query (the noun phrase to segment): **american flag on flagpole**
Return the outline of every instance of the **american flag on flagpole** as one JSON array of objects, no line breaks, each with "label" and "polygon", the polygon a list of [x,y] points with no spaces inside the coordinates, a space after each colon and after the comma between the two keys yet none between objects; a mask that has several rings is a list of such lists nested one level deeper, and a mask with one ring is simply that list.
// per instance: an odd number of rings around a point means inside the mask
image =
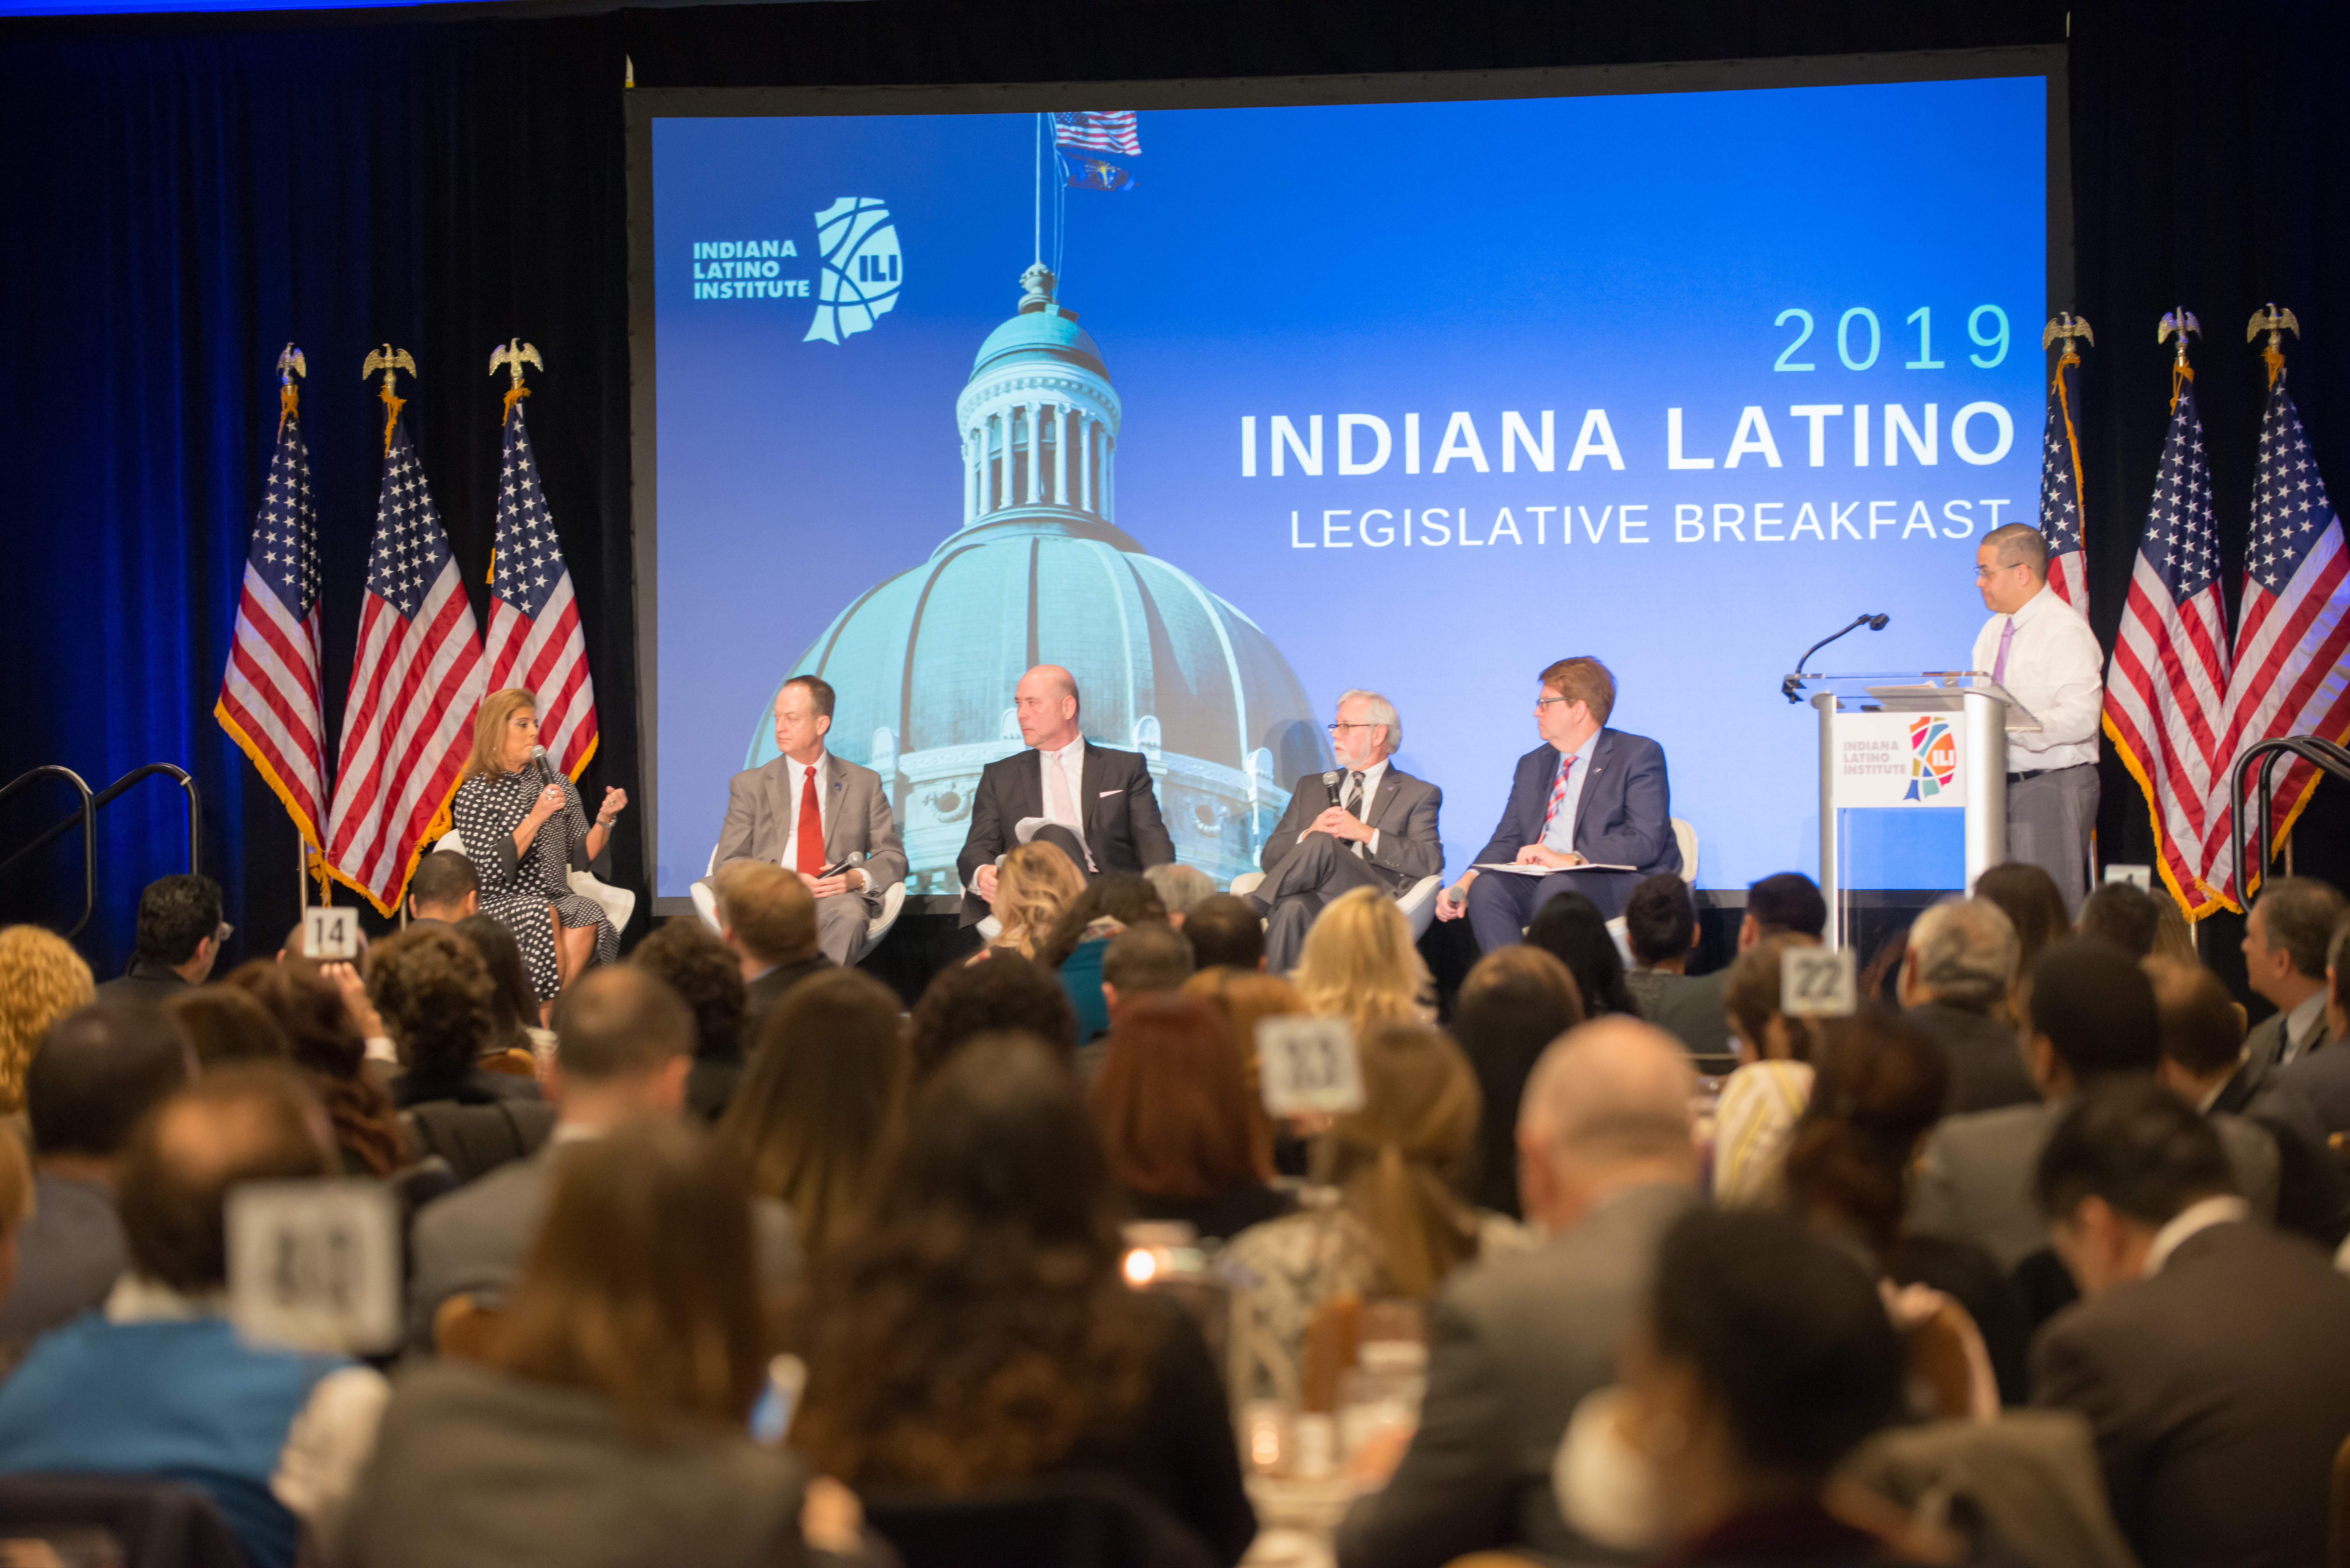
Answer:
[{"label": "american flag on flagpole", "polygon": [[[2231,857],[2233,763],[2244,749],[2263,740],[2302,734],[2350,740],[2350,560],[2345,560],[2344,527],[2333,510],[2272,343],[2269,395],[2261,434],[2258,467],[2222,752],[2230,768],[2215,780],[2212,798],[2213,829],[2205,848],[2205,883],[2230,908],[2251,890],[2234,888]],[[2277,782],[2273,799],[2285,806],[2274,829],[2280,845],[2316,784],[2314,771],[2300,759],[2289,759]]]},{"label": "american flag on flagpole", "polygon": [[486,690],[524,687],[536,695],[540,740],[553,764],[576,780],[595,753],[599,738],[594,693],[572,582],[542,492],[520,402],[515,400],[506,418],[491,585]]},{"label": "american flag on flagpole", "polygon": [[2084,542],[2083,483],[2076,429],[2079,358],[2074,340],[2088,336],[2087,324],[2067,313],[2049,324],[2045,337],[2064,339],[2064,347],[2051,384],[2044,436],[2040,526],[2048,546],[2048,585],[2068,604],[2086,617],[2089,607]]},{"label": "american flag on flagpole", "polygon": [[470,745],[473,721],[486,687],[476,621],[405,427],[398,420],[399,400],[387,398],[391,409],[383,475],[354,666],[344,716],[326,860],[329,874],[361,894],[387,917],[397,909],[418,857],[447,827],[447,806]]},{"label": "american flag on flagpole", "polygon": [[1131,110],[1112,111],[1055,111],[1051,115],[1055,146],[1139,156],[1139,134],[1136,112]]},{"label": "american flag on flagpole", "polygon": [[281,358],[281,418],[262,504],[253,531],[228,659],[214,715],[285,805],[304,841],[314,849],[320,844],[326,801],[321,640],[315,513],[292,377],[302,357],[290,344]]},{"label": "american flag on flagpole", "polygon": [[2208,912],[2219,901],[2200,878],[2213,841],[2208,809],[2227,758],[2220,743],[2230,662],[2215,523],[2202,432],[2182,339],[2169,429],[2107,677],[2103,724],[2147,797],[2158,844],[2158,868],[2191,919]]}]

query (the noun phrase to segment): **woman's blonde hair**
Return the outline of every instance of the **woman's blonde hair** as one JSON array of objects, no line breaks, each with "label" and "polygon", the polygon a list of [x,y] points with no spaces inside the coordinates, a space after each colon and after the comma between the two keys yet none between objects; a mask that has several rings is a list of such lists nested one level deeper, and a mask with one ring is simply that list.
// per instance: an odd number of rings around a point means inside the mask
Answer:
[{"label": "woman's blonde hair", "polygon": [[1425,1002],[1432,986],[1430,973],[1418,951],[1406,919],[1394,901],[1378,889],[1360,887],[1339,897],[1323,909],[1305,940],[1299,965],[1291,977],[1306,1012],[1314,1016],[1345,1018],[1359,1041],[1385,1024],[1422,1024],[1431,1014]]},{"label": "woman's blonde hair", "polygon": [[1360,1060],[1366,1096],[1363,1109],[1337,1118],[1316,1152],[1317,1175],[1342,1190],[1345,1203],[1376,1236],[1385,1273],[1398,1295],[1424,1299],[1453,1267],[1477,1254],[1478,1231],[1474,1214],[1458,1195],[1456,1185],[1477,1136],[1482,1100],[1472,1068],[1451,1038],[1430,1026],[1382,1027],[1361,1041]]},{"label": "woman's blonde hair", "polygon": [[489,694],[483,701],[475,717],[471,753],[460,775],[460,783],[478,775],[495,781],[505,774],[503,760],[503,734],[515,711],[536,709],[536,695],[526,689],[508,688]]},{"label": "woman's blonde hair", "polygon": [[0,1114],[13,1113],[22,1108],[26,1066],[52,1022],[94,1000],[94,981],[88,964],[61,938],[44,928],[21,924],[0,929]]},{"label": "woman's blonde hair", "polygon": [[1294,986],[1286,979],[1220,964],[1196,972],[1180,986],[1181,994],[1205,1002],[1222,1012],[1231,1025],[1245,1074],[1253,1140],[1261,1168],[1271,1168],[1276,1130],[1263,1104],[1261,1066],[1256,1046],[1256,1025],[1266,1017],[1301,1014],[1306,1011]]},{"label": "woman's blonde hair", "polygon": [[996,945],[1013,948],[1024,957],[1033,958],[1040,943],[1087,886],[1082,873],[1066,853],[1049,843],[1032,843],[1016,846],[1005,857],[999,870],[996,895],[993,906],[1003,929]]}]

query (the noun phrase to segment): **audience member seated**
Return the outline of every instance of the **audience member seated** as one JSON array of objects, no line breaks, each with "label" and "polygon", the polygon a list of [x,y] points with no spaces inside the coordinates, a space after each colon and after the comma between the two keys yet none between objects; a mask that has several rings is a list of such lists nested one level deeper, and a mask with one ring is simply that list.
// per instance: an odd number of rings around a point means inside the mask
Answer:
[{"label": "audience member seated", "polygon": [[1846,1256],[1776,1215],[1700,1211],[1684,1216],[1665,1237],[1638,1328],[1625,1342],[1623,1387],[1609,1402],[1578,1417],[1557,1459],[1559,1506],[1621,1546],[1658,1552],[1676,1568],[1742,1568],[1765,1563],[1783,1568],[1849,1568],[1890,1558],[1887,1543],[1830,1509],[1830,1476],[1848,1452],[1896,1417],[1903,1386],[1902,1353],[1877,1294]]},{"label": "audience member seated", "polygon": [[[503,1297],[536,1234],[546,1203],[550,1170],[560,1151],[637,1118],[679,1118],[692,1043],[692,1013],[664,982],[630,964],[595,968],[567,989],[557,1008],[558,1050],[548,1086],[560,1117],[546,1147],[531,1158],[510,1163],[421,1209],[413,1226],[408,1328],[411,1347],[431,1348],[436,1314],[448,1298],[462,1293],[494,1303]],[[770,1279],[789,1279],[799,1270],[789,1216],[775,1204],[764,1204],[760,1220],[762,1256]]]},{"label": "audience member seated", "polygon": [[1779,1207],[1783,1198],[1783,1159],[1793,1129],[1813,1096],[1816,1036],[1813,1022],[1784,1013],[1781,985],[1784,953],[1792,948],[1817,946],[1815,940],[1794,933],[1765,937],[1740,955],[1727,971],[1722,1000],[1742,1064],[1725,1079],[1716,1109],[1711,1189],[1716,1201],[1739,1206]]},{"label": "audience member seated", "polygon": [[991,906],[1001,929],[989,947],[1011,950],[1024,958],[1034,959],[1039,947],[1068,908],[1086,890],[1086,877],[1066,852],[1048,841],[1018,846],[1006,854],[998,868],[996,897]]},{"label": "audience member seated", "polygon": [[228,975],[226,984],[249,995],[266,1011],[286,1039],[290,1059],[305,1075],[328,1114],[345,1176],[386,1178],[409,1163],[410,1153],[389,1092],[364,1071],[364,1044],[336,986],[311,960],[252,960]]},{"label": "audience member seated", "polygon": [[[2043,1102],[1947,1117],[1929,1136],[1919,1158],[1910,1224],[1913,1231],[1980,1245],[2009,1272],[2049,1243],[2043,1216],[2029,1198],[2032,1174],[2051,1131],[2080,1092],[2106,1076],[2152,1079],[2159,1056],[2159,1023],[2151,983],[2137,964],[2111,944],[2074,940],[2057,942],[2043,953],[2028,982],[2027,1065]],[[2230,1116],[2215,1121],[2241,1190],[2264,1219],[2274,1211],[2278,1163],[2275,1143],[2266,1133]]]},{"label": "audience member seated", "polygon": [[1612,1012],[1641,1017],[1639,1008],[1627,985],[1622,956],[1596,903],[1571,890],[1555,895],[1537,912],[1525,932],[1525,944],[1548,951],[1564,964],[1575,980],[1587,1017]]},{"label": "audience member seated", "polygon": [[[1800,873],[1787,872],[1766,877],[1750,885],[1737,936],[1733,959],[1769,936],[1792,934],[1821,939],[1825,928],[1826,904],[1815,882]],[[1676,1030],[1700,1059],[1723,1059],[1734,1054],[1721,999],[1728,970],[1727,966],[1699,976],[1680,1002],[1682,1030]]]},{"label": "audience member seated", "polygon": [[2157,929],[2151,955],[2189,964],[2201,962],[2193,930],[2177,900],[2166,896],[2157,896],[2155,901],[2157,911]]},{"label": "audience member seated", "polygon": [[2049,1323],[2033,1349],[2034,1402],[2079,1412],[2093,1425],[2112,1511],[2145,1567],[2328,1562],[2329,1482],[2336,1451],[2350,1435],[2350,1286],[2314,1248],[2257,1224],[2234,1189],[2230,1159],[2210,1124],[2169,1093],[2141,1078],[2095,1084],[2056,1125],[2036,1163],[2033,1194],[2084,1300]]},{"label": "audience member seated", "polygon": [[1201,971],[1220,967],[1243,971],[1265,969],[1264,920],[1245,901],[1228,894],[1215,894],[1201,901],[1188,916],[1182,929],[1192,947],[1195,962]]},{"label": "audience member seated", "polygon": [[[1256,1032],[1258,1024],[1266,1017],[1299,1015],[1305,1010],[1294,987],[1287,981],[1255,969],[1220,966],[1199,969],[1181,987],[1181,994],[1210,1004],[1226,1020],[1243,1064],[1253,1143],[1263,1166],[1287,1176],[1303,1177],[1307,1169],[1306,1143],[1285,1127],[1277,1127],[1263,1106]],[[1199,919],[1197,911],[1186,927],[1187,934]]]},{"label": "audience member seated", "polygon": [[1143,874],[1159,896],[1172,927],[1183,928],[1191,912],[1216,893],[1214,882],[1196,867],[1174,862],[1146,867]]},{"label": "audience member seated", "polygon": [[35,1147],[34,1214],[16,1235],[16,1282],[0,1300],[0,1355],[11,1358],[25,1342],[101,1303],[130,1262],[114,1198],[120,1164],[135,1129],[148,1112],[184,1085],[196,1071],[192,1047],[179,1026],[151,1004],[116,1000],[84,1006],[53,1024],[24,1076],[24,1103]]},{"label": "audience member seated", "polygon": [[902,1149],[883,1179],[867,1230],[833,1251],[815,1278],[809,1307],[806,1389],[791,1437],[817,1469],[852,1488],[888,1486],[959,1494],[1055,1471],[1102,1471],[1135,1484],[1192,1529],[1219,1562],[1236,1563],[1256,1532],[1255,1517],[1243,1490],[1223,1379],[1190,1314],[1171,1299],[1125,1285],[1115,1190],[1074,1079],[1053,1050],[1023,1035],[988,1035],[966,1043],[916,1091]]},{"label": "audience member seated", "polygon": [[[11,1297],[19,1272],[21,1236],[35,1210],[35,1179],[30,1158],[24,1143],[12,1130],[0,1129],[0,1303]],[[0,1341],[0,1378],[14,1366],[19,1347]]]},{"label": "audience member seated", "polygon": [[737,1163],[693,1128],[641,1121],[557,1156],[546,1223],[524,1263],[483,1365],[447,1357],[403,1373],[351,1508],[353,1568],[497,1568],[522,1562],[610,1568],[664,1563],[704,1568],[759,1568],[804,1561],[799,1519],[808,1476],[791,1450],[753,1442],[748,1428],[773,1350],[760,1294],[750,1206]]},{"label": "audience member seated", "polygon": [[238,1060],[281,1061],[291,1059],[291,1042],[275,1017],[249,992],[220,981],[179,990],[161,1002],[162,1008],[187,1032],[202,1068]]},{"label": "audience member seated", "polygon": [[1353,1504],[1337,1534],[1337,1559],[1344,1568],[1435,1568],[1468,1552],[1523,1546],[1557,1557],[1586,1561],[1593,1546],[1562,1521],[1550,1484],[1550,1460],[1577,1404],[1615,1377],[1615,1354],[1645,1302],[1657,1248],[1667,1229],[1697,1202],[1690,1110],[1694,1078],[1679,1042],[1637,1019],[1612,1015],[1579,1025],[1545,1053],[1526,1089],[1519,1127],[1523,1197],[1528,1219],[1544,1239],[1530,1251],[1487,1259],[1451,1277],[1430,1306],[1428,1386],[1417,1429],[1391,1480]]},{"label": "audience member seated", "polygon": [[1902,1286],[1923,1285],[1948,1297],[1960,1308],[1980,1335],[2002,1403],[2021,1404],[2028,1397],[2027,1338],[2022,1312],[2004,1272],[1978,1246],[1905,1231],[1917,1148],[1943,1113],[1950,1071],[1935,1042],[1906,1016],[1873,1007],[1848,1020],[1829,1021],[1822,1030],[1814,1092],[1790,1141],[1783,1169],[1789,1210],[1830,1241],[1866,1254],[1878,1276]]},{"label": "audience member seated", "polygon": [[2012,925],[1996,903],[1977,898],[1937,904],[1925,911],[1910,928],[1907,954],[1900,972],[1898,1000],[1908,1021],[1935,1042],[1948,1065],[1949,1113],[1956,1114],[2037,1103],[2039,1096],[2025,1068],[2020,1034],[2004,1015],[2004,1003],[2014,983],[2019,946]]},{"label": "audience member seated", "polygon": [[1010,953],[1000,952],[975,965],[943,967],[934,976],[911,1012],[908,1036],[914,1073],[920,1079],[935,1072],[961,1043],[983,1033],[1014,1030],[1037,1037],[1066,1061],[1073,1059],[1078,1044],[1078,1023],[1067,992],[1049,970]]},{"label": "audience member seated", "polygon": [[1110,940],[1131,925],[1167,922],[1166,911],[1150,884],[1140,876],[1105,876],[1094,881],[1070,906],[1035,952],[1036,962],[1056,971],[1077,1016],[1079,1044],[1087,1044],[1107,1032],[1110,1023],[1100,983],[1102,961]]},{"label": "audience member seated", "polygon": [[2350,1232],[2350,1184],[2330,1150],[2324,1129],[2303,1099],[2272,1082],[2252,1093],[2233,1095],[2245,1079],[2243,1016],[2220,979],[2203,967],[2150,956],[2142,964],[2153,985],[2159,1027],[2157,1079],[2200,1113],[2233,1113],[2268,1132],[2276,1143],[2279,1160],[2276,1222],[2334,1251]]},{"label": "audience member seated", "polygon": [[2158,901],[2144,889],[2128,881],[2107,881],[2091,891],[2085,899],[2072,929],[2075,938],[2105,940],[2141,961],[2152,953],[2161,928]]},{"label": "audience member seated", "polygon": [[2317,878],[2295,877],[2268,881],[2252,905],[2242,944],[2250,988],[2277,1010],[2251,1030],[2246,1043],[2249,1077],[2255,1089],[2273,1080],[2306,1100],[2329,1133],[2350,1132],[2350,1051],[2332,1051],[2340,1039],[2332,1032],[2326,1009],[2325,960],[2330,933],[2345,908],[2340,892]]},{"label": "audience member seated", "polygon": [[745,990],[745,1039],[755,1039],[764,1016],[797,981],[836,966],[819,951],[814,897],[795,873],[764,862],[737,860],[721,867],[711,880],[722,940],[736,954]]},{"label": "audience member seated", "polygon": [[[1175,995],[1146,994],[1122,1001],[1108,1039],[1107,1056],[1088,1094],[1109,1168],[1137,1219],[1188,1221],[1201,1240],[1221,1241],[1292,1209],[1292,1199],[1270,1187],[1270,1150],[1258,1147],[1243,1056],[1224,1014],[1205,1002]],[[1144,926],[1118,939],[1122,942],[1153,929]]]},{"label": "audience member seated", "polygon": [[428,926],[391,937],[375,946],[369,966],[368,983],[371,1001],[399,1049],[404,1070],[389,1085],[396,1106],[404,1109],[435,1100],[480,1105],[505,1098],[537,1099],[541,1093],[533,1079],[483,1069],[480,1058],[497,1047],[493,1033],[494,984],[476,948],[451,929]]},{"label": "audience member seated", "polygon": [[1309,1015],[1346,1019],[1358,1042],[1388,1024],[1421,1024],[1432,1017],[1432,980],[1400,909],[1384,890],[1367,887],[1351,889],[1326,906],[1307,934],[1297,968],[1289,977]]},{"label": "audience member seated", "polygon": [[478,951],[493,983],[491,1042],[494,1051],[520,1052],[536,1066],[554,1047],[554,1032],[540,1025],[538,1006],[524,968],[520,949],[509,926],[490,917],[474,913],[453,922],[453,929]]},{"label": "audience member seated", "polygon": [[1316,1309],[1343,1296],[1426,1302],[1458,1267],[1527,1246],[1523,1228],[1501,1215],[1472,1210],[1457,1194],[1473,1150],[1481,1103],[1474,1076],[1459,1049],[1443,1033],[1425,1025],[1388,1025],[1375,1032],[1359,1045],[1365,1106],[1337,1118],[1314,1147],[1314,1177],[1332,1191],[1305,1211],[1252,1227],[1235,1238],[1223,1256],[1251,1283],[1245,1294],[1251,1320],[1284,1359],[1268,1391],[1293,1395],[1309,1320]]},{"label": "audience member seated", "polygon": [[[1516,1135],[1523,1092],[1535,1064],[1550,1044],[1583,1019],[1580,994],[1565,965],[1544,950],[1523,945],[1499,947],[1482,957],[1465,978],[1454,1001],[1451,1033],[1473,1069],[1481,1097],[1480,1128],[1465,1192],[1476,1206],[1514,1219],[1523,1218],[1518,1185]],[[1635,890],[1631,907],[1638,908],[1645,884]]]},{"label": "audience member seated", "polygon": [[[2010,861],[1991,867],[1978,877],[1971,891],[1973,898],[1995,904],[2008,918],[2018,940],[2017,975],[2020,982],[2028,983],[2043,950],[2070,934],[2070,920],[2060,891],[2045,869],[2031,863]],[[2010,1014],[2020,1023],[2025,1014],[2019,1009]]]},{"label": "audience member seated", "polygon": [[911,1075],[911,1056],[904,1039],[899,1000],[887,986],[861,971],[835,970],[801,983],[766,1018],[748,1072],[718,1126],[718,1139],[736,1151],[755,1191],[784,1205],[791,1213],[801,1248],[812,1267],[854,1226],[867,1208],[884,1162],[896,1146]]},{"label": "audience member seated", "polygon": [[1122,1006],[1147,996],[1178,991],[1194,971],[1193,953],[1188,941],[1172,926],[1151,922],[1135,926],[1113,938],[1104,950],[1101,961],[1101,987],[1105,1007],[1114,1029]]},{"label": "audience member seated", "polygon": [[[88,965],[62,938],[40,926],[16,925],[0,929],[0,1116],[16,1114],[23,1107],[26,1066],[52,1023],[92,1002],[94,994],[91,972]],[[137,1000],[118,994],[116,1001]]]},{"label": "audience member seated", "polygon": [[1700,922],[1689,884],[1678,874],[1667,873],[1646,878],[1635,888],[1625,907],[1625,937],[1634,964],[1625,981],[1641,1015],[1690,1044],[1692,1036],[1710,1044],[1719,1041],[1722,1027],[1716,989],[1690,979],[1685,971],[1700,940]]},{"label": "audience member seated", "polygon": [[719,1120],[737,1089],[746,1067],[746,991],[736,957],[697,919],[673,919],[660,925],[638,944],[629,961],[666,982],[687,1004],[694,1019],[693,1061],[685,1089],[687,1111],[707,1124]]},{"label": "audience member seated", "polygon": [[133,956],[124,975],[106,981],[100,989],[112,1000],[161,1002],[184,988],[202,984],[208,978],[230,929],[224,921],[222,890],[215,881],[201,875],[175,875],[160,877],[142,891],[136,919]]},{"label": "audience member seated", "polygon": [[453,850],[430,852],[420,857],[408,883],[408,903],[411,923],[430,922],[453,926],[470,917],[478,917],[480,881],[470,857]]},{"label": "audience member seated", "polygon": [[291,1068],[281,1064],[237,1063],[204,1074],[142,1123],[122,1161],[118,1201],[132,1267],[108,1295],[103,1314],[87,1314],[37,1340],[0,1391],[0,1473],[80,1473],[144,1476],[193,1486],[211,1495],[255,1568],[293,1568],[309,1533],[308,1561],[332,1560],[352,1482],[367,1459],[388,1392],[380,1374],[339,1356],[271,1349],[248,1341],[225,1319],[227,1193],[241,1182],[325,1178],[337,1169],[327,1116]]}]

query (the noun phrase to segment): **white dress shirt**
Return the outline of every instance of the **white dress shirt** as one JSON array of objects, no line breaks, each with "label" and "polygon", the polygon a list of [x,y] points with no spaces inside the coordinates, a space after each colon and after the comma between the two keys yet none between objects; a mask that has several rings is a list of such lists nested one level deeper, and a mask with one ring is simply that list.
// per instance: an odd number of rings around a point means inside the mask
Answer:
[{"label": "white dress shirt", "polygon": [[[1378,786],[1388,768],[1388,759],[1384,757],[1361,772],[1362,779],[1360,797],[1357,804],[1357,819],[1367,822],[1367,814],[1375,799]],[[1347,846],[1359,857],[1377,853],[1379,835],[1375,829],[1367,839]],[[1340,770],[1340,780],[1337,787],[1339,803],[1343,805],[1349,785],[1348,770]],[[1297,841],[1301,844],[1312,829],[1298,833]]]},{"label": "white dress shirt", "polygon": [[1979,634],[1973,649],[1972,668],[1989,674],[1995,670],[2002,632],[2012,619],[2015,628],[2001,685],[2042,723],[2042,732],[2008,734],[2006,771],[2016,773],[2063,768],[2096,762],[2103,695],[2103,654],[2093,632],[2081,614],[2044,585],[2012,616],[1991,615]]},{"label": "white dress shirt", "polygon": [[2190,1204],[2157,1231],[2149,1244],[2141,1277],[2151,1277],[2158,1273],[2180,1244],[2201,1231],[2224,1223],[2246,1222],[2250,1216],[2250,1206],[2241,1197],[2221,1194]]},{"label": "white dress shirt", "polygon": [[[785,756],[783,760],[785,765],[787,792],[792,805],[792,825],[779,864],[786,869],[796,869],[801,824],[800,805],[808,766]],[[830,805],[830,755],[823,752],[815,764],[819,836],[828,834],[828,813]]]},{"label": "white dress shirt", "polygon": [[[1599,732],[1595,731],[1571,755],[1573,760],[1567,777],[1565,794],[1550,824],[1543,843],[1558,853],[1573,853],[1576,813],[1581,794],[1587,782]],[[1555,774],[1553,790],[1557,787]]]},{"label": "white dress shirt", "polygon": [[1039,752],[1042,769],[1060,769],[1066,783],[1066,801],[1077,815],[1074,821],[1065,814],[1055,815],[1055,797],[1048,775],[1040,772],[1040,786],[1043,795],[1042,815],[1048,820],[1071,831],[1086,852],[1089,869],[1092,864],[1090,846],[1087,844],[1083,818],[1087,806],[1083,790],[1083,768],[1086,742],[1082,734],[1056,752]]}]

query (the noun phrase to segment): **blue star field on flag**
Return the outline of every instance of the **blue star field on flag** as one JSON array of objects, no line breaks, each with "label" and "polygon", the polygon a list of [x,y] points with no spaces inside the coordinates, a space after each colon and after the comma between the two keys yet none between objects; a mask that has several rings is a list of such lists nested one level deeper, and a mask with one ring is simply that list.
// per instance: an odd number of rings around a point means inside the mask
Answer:
[{"label": "blue star field on flag", "polygon": [[2214,584],[2220,566],[2214,513],[2201,425],[2191,380],[2182,384],[2172,417],[2140,550],[2179,604]]},{"label": "blue star field on flag", "polygon": [[250,546],[249,562],[258,578],[275,592],[296,624],[307,619],[318,596],[317,533],[306,449],[296,419],[286,418],[265,485],[265,496]]},{"label": "blue star field on flag", "polygon": [[565,564],[542,490],[521,407],[516,406],[511,418],[500,484],[494,546],[494,585],[497,593],[534,619],[545,611],[548,599],[565,570]]},{"label": "blue star field on flag", "polygon": [[2323,535],[2334,514],[2296,409],[2280,376],[2269,398],[2262,423],[2251,528],[2247,540],[2246,570],[2248,577],[2271,593],[2281,593]]},{"label": "blue star field on flag", "polygon": [[369,563],[366,588],[406,617],[413,617],[422,606],[429,590],[452,555],[404,423],[395,426],[380,495],[378,522]]}]

